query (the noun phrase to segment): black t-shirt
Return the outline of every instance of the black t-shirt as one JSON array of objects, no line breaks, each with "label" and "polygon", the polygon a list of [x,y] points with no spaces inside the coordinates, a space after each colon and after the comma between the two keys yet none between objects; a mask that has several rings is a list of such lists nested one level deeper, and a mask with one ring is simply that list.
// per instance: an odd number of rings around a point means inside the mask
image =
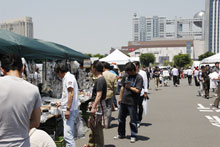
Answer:
[{"label": "black t-shirt", "polygon": [[160,75],[160,70],[159,69],[155,69],[153,73],[154,73],[154,77],[159,77]]},{"label": "black t-shirt", "polygon": [[134,87],[141,90],[143,87],[143,79],[141,75],[137,74],[133,76],[131,76],[125,75],[122,79],[122,85],[124,88],[122,99],[121,103],[129,105],[137,105],[138,100],[140,95],[140,93],[135,93],[130,90],[126,88],[125,89],[125,84],[128,83],[130,83],[131,87]]},{"label": "black t-shirt", "polygon": [[203,77],[205,82],[209,82],[210,78],[209,77],[210,72],[209,71],[206,71],[202,72],[202,77]]},{"label": "black t-shirt", "polygon": [[103,76],[99,78],[95,81],[95,83],[93,88],[92,97],[92,101],[95,101],[96,96],[98,91],[102,91],[102,95],[101,100],[104,100],[106,97],[107,89],[107,85],[106,81]]}]

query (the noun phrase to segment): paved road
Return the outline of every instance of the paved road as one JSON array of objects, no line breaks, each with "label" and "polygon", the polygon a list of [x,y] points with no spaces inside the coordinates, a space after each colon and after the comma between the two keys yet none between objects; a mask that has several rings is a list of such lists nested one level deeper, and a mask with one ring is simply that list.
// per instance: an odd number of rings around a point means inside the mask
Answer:
[{"label": "paved road", "polygon": [[[117,119],[118,111],[114,112],[112,116],[116,118],[112,123],[113,128],[104,130],[105,140],[105,147],[142,147],[140,146],[147,147],[220,147],[220,110],[217,110],[210,107],[210,105],[214,100],[214,96],[208,100],[197,96],[197,87],[188,85],[186,80],[181,80],[181,85],[178,87],[174,87],[170,81],[169,83],[170,87],[162,87],[157,91],[154,90],[153,85],[153,81],[151,81],[150,99],[149,103],[148,115],[142,119],[143,121],[138,133],[139,134],[137,142],[131,144],[129,139],[130,131],[128,122],[130,117],[127,118],[127,132],[128,138],[120,140],[114,140],[113,138],[117,133],[117,129],[118,123]],[[88,133],[85,138],[76,141],[76,147],[82,147],[88,140]]]}]

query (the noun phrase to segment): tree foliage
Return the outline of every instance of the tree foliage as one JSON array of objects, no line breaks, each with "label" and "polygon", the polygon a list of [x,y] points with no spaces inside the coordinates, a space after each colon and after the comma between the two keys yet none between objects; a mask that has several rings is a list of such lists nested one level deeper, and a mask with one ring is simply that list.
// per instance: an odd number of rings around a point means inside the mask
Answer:
[{"label": "tree foliage", "polygon": [[208,51],[208,52],[205,53],[199,56],[199,61],[203,60],[203,59],[211,56],[215,54],[213,53]]},{"label": "tree foliage", "polygon": [[173,66],[173,62],[169,62],[168,60],[165,60],[163,64],[163,66],[169,66],[167,65]]},{"label": "tree foliage", "polygon": [[90,57],[98,57],[99,59],[107,56],[108,55],[104,55],[98,54],[93,55],[89,53],[88,54],[84,54]]},{"label": "tree foliage", "polygon": [[105,55],[98,54],[94,54],[96,55],[93,55],[93,57],[98,57],[100,59],[105,57]]},{"label": "tree foliage", "polygon": [[154,54],[150,53],[144,53],[146,54],[141,54],[140,57],[140,61],[143,66],[148,67],[150,63],[154,64],[155,60],[155,58]]},{"label": "tree foliage", "polygon": [[174,56],[173,61],[174,61],[174,65],[178,66],[179,67],[184,67],[188,66],[192,64],[192,60],[188,54],[181,54]]}]

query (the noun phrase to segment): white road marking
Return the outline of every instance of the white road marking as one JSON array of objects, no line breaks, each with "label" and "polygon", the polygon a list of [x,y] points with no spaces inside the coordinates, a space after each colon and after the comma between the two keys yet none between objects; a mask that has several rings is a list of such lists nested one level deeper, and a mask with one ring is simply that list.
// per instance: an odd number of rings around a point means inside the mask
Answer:
[{"label": "white road marking", "polygon": [[209,116],[205,116],[213,126],[215,126],[220,127],[220,118],[217,116],[212,116],[214,117]]},{"label": "white road marking", "polygon": [[214,119],[210,116],[205,116],[207,119],[212,120]]},{"label": "white road marking", "polygon": [[220,118],[217,116],[213,116],[213,117],[220,125]]},{"label": "white road marking", "polygon": [[211,108],[205,107],[201,104],[196,104],[200,107],[197,107],[197,109],[209,109]]},{"label": "white road marking", "polygon": [[213,110],[198,110],[201,112],[213,112]]}]

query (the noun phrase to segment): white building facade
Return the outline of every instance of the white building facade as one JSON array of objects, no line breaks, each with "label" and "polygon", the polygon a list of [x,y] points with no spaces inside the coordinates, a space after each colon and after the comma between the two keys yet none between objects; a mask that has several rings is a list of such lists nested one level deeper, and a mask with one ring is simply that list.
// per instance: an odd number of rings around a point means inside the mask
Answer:
[{"label": "white building facade", "polygon": [[197,27],[194,23],[200,22],[204,22],[204,18],[183,18],[167,19],[166,17],[162,16],[144,17],[146,16],[137,17],[136,13],[133,18],[133,30],[132,35],[133,33],[133,41],[149,41],[161,39],[180,39],[178,38],[187,39],[203,39],[204,37],[204,29],[202,28]]},{"label": "white building facade", "polygon": [[34,33],[33,29],[33,25],[32,18],[30,17],[25,17],[23,18],[22,18],[10,20],[5,21],[0,24],[0,28],[3,29],[19,34],[30,38],[33,38]]}]

